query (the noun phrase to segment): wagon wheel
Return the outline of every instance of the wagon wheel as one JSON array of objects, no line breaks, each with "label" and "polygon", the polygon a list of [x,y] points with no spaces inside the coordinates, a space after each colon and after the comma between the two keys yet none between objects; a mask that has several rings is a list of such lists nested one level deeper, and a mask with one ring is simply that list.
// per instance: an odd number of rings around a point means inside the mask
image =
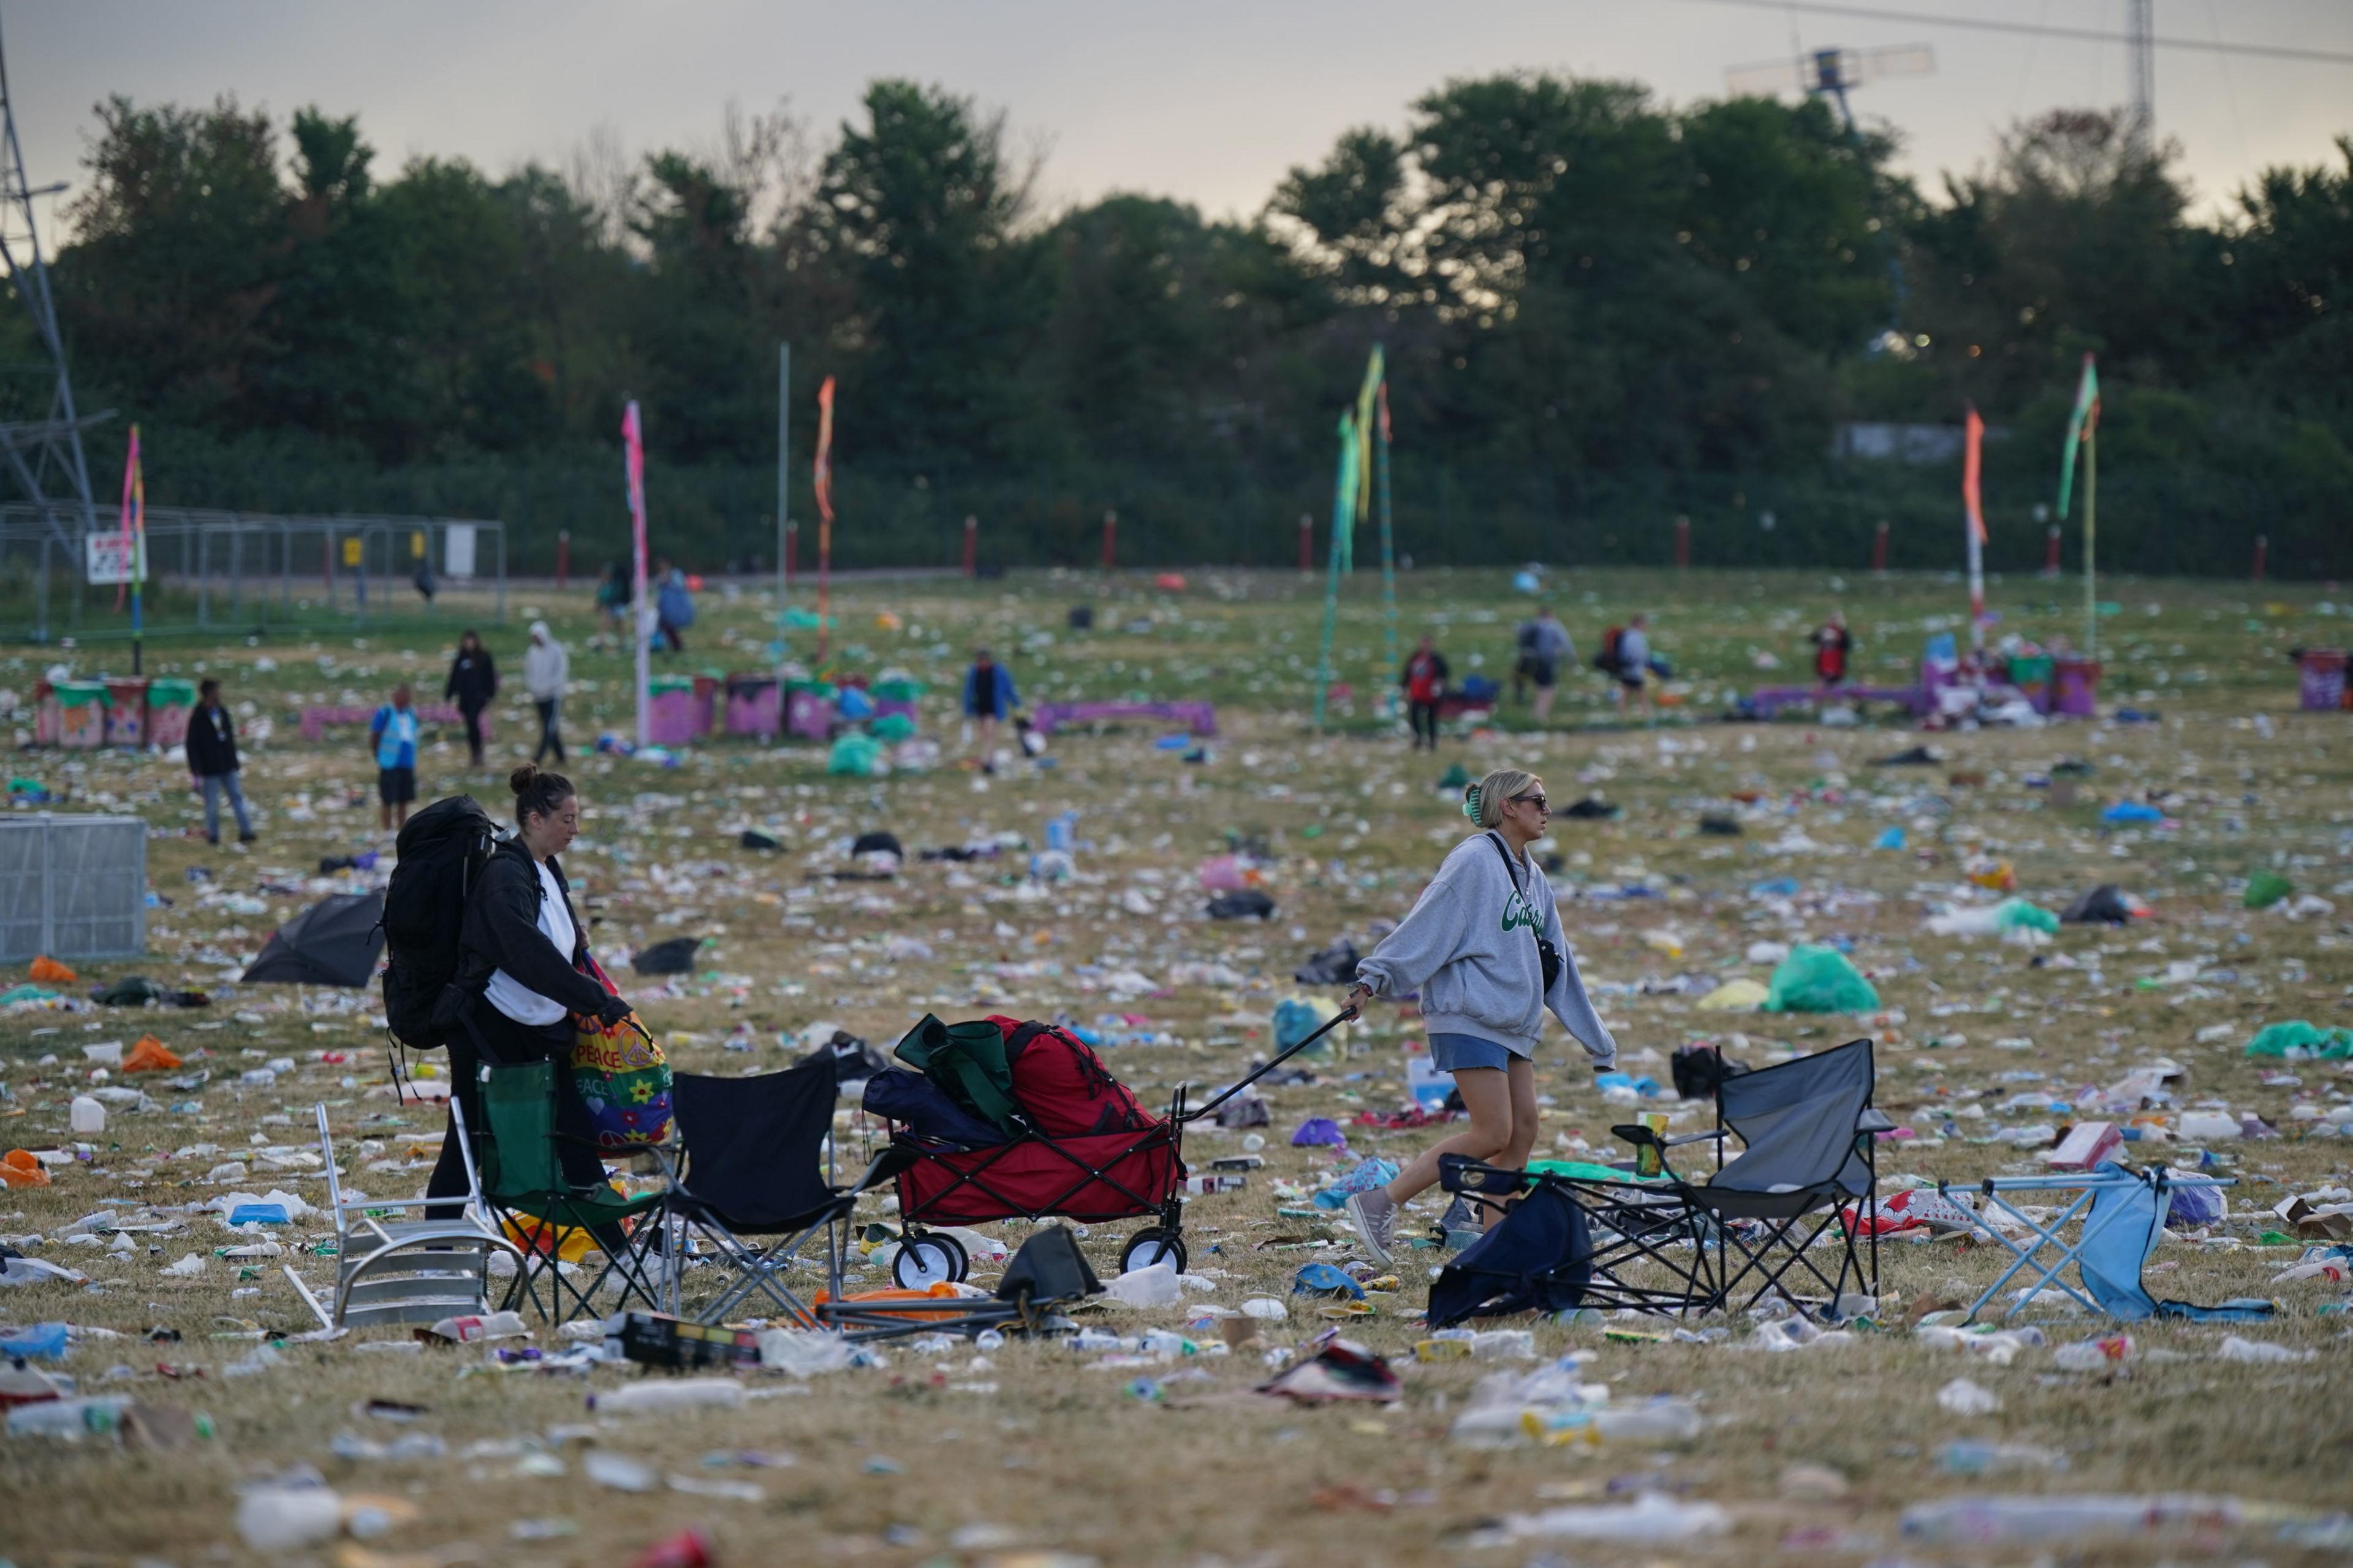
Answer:
[{"label": "wagon wheel", "polygon": [[943,1233],[925,1232],[905,1237],[892,1265],[892,1279],[902,1289],[921,1291],[939,1283],[957,1281],[966,1278],[969,1259],[957,1239]]},{"label": "wagon wheel", "polygon": [[1165,1262],[1171,1264],[1176,1273],[1185,1273],[1188,1254],[1180,1234],[1172,1228],[1155,1226],[1138,1232],[1124,1247],[1120,1257],[1122,1272],[1126,1272]]}]

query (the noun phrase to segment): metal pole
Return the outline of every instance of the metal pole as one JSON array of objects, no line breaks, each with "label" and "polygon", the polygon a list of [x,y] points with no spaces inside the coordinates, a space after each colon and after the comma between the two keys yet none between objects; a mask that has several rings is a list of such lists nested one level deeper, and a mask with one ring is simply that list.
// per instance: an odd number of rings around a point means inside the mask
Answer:
[{"label": "metal pole", "polygon": [[1106,510],[1103,519],[1102,542],[1102,569],[1108,573],[1113,569],[1117,531],[1117,515],[1114,510]]},{"label": "metal pole", "polygon": [[498,554],[498,578],[495,595],[494,615],[497,622],[503,626],[506,618],[507,575],[507,555],[503,519],[494,523]]},{"label": "metal pole", "polygon": [[976,515],[968,514],[964,521],[962,575],[967,579],[975,578],[976,572],[976,552],[977,520]]},{"label": "metal pole", "polygon": [[2084,573],[2086,627],[2085,637],[2086,659],[2095,659],[2097,653],[2095,566],[2096,418],[2086,424],[2083,437],[2084,454],[2085,464],[2084,514]]},{"label": "metal pole", "polygon": [[778,381],[776,547],[776,622],[779,668],[783,663],[785,642],[785,616],[789,584],[787,539],[789,521],[788,474],[790,384],[790,344],[778,344]]},{"label": "metal pole", "polygon": [[[1383,581],[1385,632],[1385,668],[1398,668],[1398,614],[1396,593],[1390,491],[1390,432],[1385,380],[1379,387],[1378,439],[1375,447],[1377,489]],[[1389,695],[1393,701],[1397,693],[1393,688]]]}]

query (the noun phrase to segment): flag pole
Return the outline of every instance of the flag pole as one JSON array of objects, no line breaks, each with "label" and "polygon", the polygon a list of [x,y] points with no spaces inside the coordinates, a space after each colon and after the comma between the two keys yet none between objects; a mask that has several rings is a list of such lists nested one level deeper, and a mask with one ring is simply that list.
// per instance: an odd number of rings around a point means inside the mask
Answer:
[{"label": "flag pole", "polygon": [[818,399],[819,407],[816,455],[813,466],[813,489],[820,518],[816,602],[818,621],[815,659],[817,669],[822,671],[829,650],[830,545],[835,514],[831,498],[830,455],[836,379],[828,375],[818,389]]},{"label": "flag pole", "polygon": [[786,659],[785,619],[788,584],[786,573],[786,551],[789,512],[787,486],[789,432],[790,344],[780,342],[778,377],[779,395],[778,419],[776,587],[776,638],[779,673]]},{"label": "flag pole", "polygon": [[1972,404],[1968,408],[1965,427],[1966,443],[1963,482],[1967,567],[1970,608],[1971,644],[1973,651],[1982,653],[1984,643],[1985,604],[1982,552],[1985,534],[1981,510],[1981,460],[1982,420]]},{"label": "flag pole", "polygon": [[1390,489],[1391,431],[1386,379],[1382,380],[1377,395],[1377,489],[1384,597],[1386,668],[1396,669],[1399,665],[1398,640],[1398,613],[1394,557]]},{"label": "flag pole", "polygon": [[1320,635],[1313,708],[1314,726],[1321,731],[1325,722],[1328,690],[1333,679],[1332,649],[1336,628],[1337,602],[1343,569],[1351,564],[1351,536],[1356,489],[1355,465],[1358,439],[1350,413],[1343,412],[1338,427],[1340,453],[1335,485],[1332,541],[1328,552],[1327,588]]},{"label": "flag pole", "polygon": [[2097,659],[2096,548],[2096,407],[2085,425],[2083,436],[2084,464],[2084,570],[2085,598],[2085,658]]},{"label": "flag pole", "polygon": [[623,425],[628,498],[632,527],[633,584],[632,616],[635,643],[635,743],[640,750],[649,744],[649,639],[655,615],[649,600],[647,519],[644,489],[642,426],[638,405],[632,399],[626,404]]}]

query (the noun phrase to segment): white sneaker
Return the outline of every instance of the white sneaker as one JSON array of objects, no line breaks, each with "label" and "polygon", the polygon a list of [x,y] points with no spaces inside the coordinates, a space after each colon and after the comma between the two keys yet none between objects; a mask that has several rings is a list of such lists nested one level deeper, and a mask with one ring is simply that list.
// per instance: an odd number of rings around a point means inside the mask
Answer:
[{"label": "white sneaker", "polygon": [[1345,1205],[1345,1212],[1365,1247],[1377,1262],[1386,1266],[1391,1262],[1390,1251],[1398,1207],[1382,1188],[1375,1188],[1349,1195]]}]

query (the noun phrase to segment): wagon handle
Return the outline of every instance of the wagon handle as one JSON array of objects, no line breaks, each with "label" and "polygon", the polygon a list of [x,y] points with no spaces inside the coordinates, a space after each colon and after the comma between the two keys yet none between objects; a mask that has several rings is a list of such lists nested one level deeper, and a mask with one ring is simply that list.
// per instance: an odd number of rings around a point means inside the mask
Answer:
[{"label": "wagon handle", "polygon": [[1345,1007],[1311,1034],[1254,1069],[1214,1099],[1185,1115],[1182,1120],[1189,1121],[1207,1116],[1218,1107],[1293,1057],[1303,1051],[1338,1026],[1360,1016],[1359,1008]]}]

